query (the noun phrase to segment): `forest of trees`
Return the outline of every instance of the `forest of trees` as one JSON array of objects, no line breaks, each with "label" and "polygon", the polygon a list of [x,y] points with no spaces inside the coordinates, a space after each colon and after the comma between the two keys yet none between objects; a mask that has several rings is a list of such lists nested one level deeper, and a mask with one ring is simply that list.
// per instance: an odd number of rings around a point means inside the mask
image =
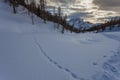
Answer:
[{"label": "forest of trees", "polygon": [[[30,15],[31,16],[32,24],[34,24],[34,15],[35,15],[41,18],[41,20],[42,18],[45,24],[47,21],[51,21],[55,23],[56,24],[58,25],[53,26],[57,29],[61,29],[61,33],[64,33],[65,30],[70,30],[68,31],[78,33],[82,32],[82,33],[86,32],[90,32],[94,31],[99,32],[103,31],[109,28],[111,30],[114,26],[114,25],[118,24],[120,27],[120,18],[115,18],[105,22],[105,23],[99,25],[95,25],[95,26],[88,28],[90,29],[85,29],[85,28],[81,30],[77,28],[74,27],[74,25],[70,25],[67,21],[66,18],[67,20],[67,15],[63,16],[62,17],[61,7],[59,7],[58,6],[57,11],[58,12],[54,11],[54,14],[51,13],[46,10],[46,0],[39,0],[39,4],[36,5],[35,1],[33,0],[5,0],[3,1],[9,3],[9,4],[13,9],[13,11],[16,15],[17,11],[17,7],[20,5],[24,7],[28,10],[28,15]],[[54,7],[53,10],[55,10],[55,9]]]},{"label": "forest of trees", "polygon": [[97,25],[94,26],[88,29],[84,30],[84,32],[93,32],[91,31],[98,32],[102,32],[106,30],[112,30],[115,26],[120,27],[120,17],[115,17],[101,24]]},{"label": "forest of trees", "polygon": [[61,29],[61,33],[64,33],[64,30],[70,30],[68,31],[79,33],[79,30],[76,28],[68,24],[66,18],[67,20],[67,15],[63,16],[61,15],[62,11],[61,13],[61,7],[58,7],[57,11],[58,12],[53,14],[49,12],[46,10],[46,0],[39,0],[39,4],[37,5],[36,5],[34,0],[29,1],[31,0],[5,0],[3,1],[8,2],[13,9],[13,11],[16,15],[17,11],[17,7],[20,5],[24,7],[28,10],[28,15],[30,15],[31,16],[32,24],[34,24],[34,15],[38,16],[39,17],[44,20],[44,23],[48,22],[46,21],[51,21],[55,23],[56,24],[58,25],[54,26],[56,27],[54,28]]}]

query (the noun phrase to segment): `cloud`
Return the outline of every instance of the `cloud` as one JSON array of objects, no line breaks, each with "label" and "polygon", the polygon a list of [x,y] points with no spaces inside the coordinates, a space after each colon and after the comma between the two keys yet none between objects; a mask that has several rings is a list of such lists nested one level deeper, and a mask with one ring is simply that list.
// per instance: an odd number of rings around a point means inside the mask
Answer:
[{"label": "cloud", "polygon": [[76,1],[74,0],[47,0],[53,2],[65,3],[71,3]]},{"label": "cloud", "polygon": [[105,10],[118,11],[120,10],[120,0],[95,0],[92,2],[100,7],[98,8]]}]

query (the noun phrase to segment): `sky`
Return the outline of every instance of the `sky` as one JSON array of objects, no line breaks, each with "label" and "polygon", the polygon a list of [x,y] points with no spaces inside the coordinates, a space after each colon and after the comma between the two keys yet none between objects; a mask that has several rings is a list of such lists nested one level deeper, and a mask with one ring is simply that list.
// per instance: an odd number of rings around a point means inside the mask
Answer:
[{"label": "sky", "polygon": [[105,10],[110,10],[119,11],[120,9],[120,0],[48,0],[46,1],[53,2],[62,3],[69,4],[73,3],[74,4],[76,2],[82,3],[80,2],[84,1],[89,2],[90,1],[94,4],[98,6],[99,6],[100,9]]},{"label": "sky", "polygon": [[48,4],[49,5],[53,6],[57,6],[68,7],[66,8],[70,10],[63,10],[69,15],[75,15],[73,14],[77,15],[76,14],[80,16],[80,17],[86,19],[84,20],[89,21],[93,23],[99,22],[103,22],[105,20],[102,20],[110,17],[119,16],[120,16],[120,0],[46,0]]},{"label": "sky", "polygon": [[119,11],[120,9],[120,0],[94,0],[93,3],[99,6],[100,9],[106,10],[110,10]]}]

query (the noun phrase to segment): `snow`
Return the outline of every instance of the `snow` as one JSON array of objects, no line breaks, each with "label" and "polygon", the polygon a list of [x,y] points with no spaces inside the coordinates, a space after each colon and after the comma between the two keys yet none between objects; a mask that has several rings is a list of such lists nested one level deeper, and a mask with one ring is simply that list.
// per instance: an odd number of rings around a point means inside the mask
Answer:
[{"label": "snow", "polygon": [[[48,42],[48,41],[49,36],[47,35],[41,36],[40,38],[36,36],[37,38],[37,40],[42,46],[47,55],[62,66],[63,66],[64,69],[68,69],[72,72],[79,77],[87,77],[88,79],[92,76],[91,75],[95,74],[96,71],[101,69],[102,64],[112,55],[112,51],[116,51],[116,47],[113,46],[118,46],[118,42],[115,40],[109,39],[104,36],[100,34],[91,34],[87,33],[89,34],[74,35],[70,36],[71,35],[60,35],[62,36],[55,35],[51,36],[51,40],[50,38],[49,40],[55,42],[53,43]],[[104,58],[105,55],[107,55],[107,58]],[[93,63],[95,63],[98,65],[93,65]],[[57,42],[54,38],[58,39]],[[111,47],[110,44],[112,43],[113,43]],[[50,46],[53,45],[52,47]]]},{"label": "snow", "polygon": [[[117,50],[116,51],[112,51],[112,52],[114,55],[110,57],[110,59],[104,62],[103,67],[102,65],[103,69],[101,71],[97,72],[97,74],[93,76],[93,80],[119,80],[120,78],[120,67],[119,69],[120,63],[120,46],[119,46]],[[120,41],[120,36],[119,38],[120,33],[114,32],[114,34],[112,33],[113,34],[109,33],[103,34],[107,37],[113,39],[117,41]],[[116,35],[117,34],[119,35]],[[120,42],[119,44],[120,45]]]},{"label": "snow", "polygon": [[119,69],[120,63],[120,32],[113,32],[95,33],[91,33],[77,34],[73,33],[65,32],[65,34],[61,34],[58,30],[54,30],[53,23],[48,21],[45,25],[42,20],[36,17],[34,18],[35,22],[35,25],[32,25],[32,22],[29,15],[28,17],[25,12],[25,11],[14,14],[12,13],[12,9],[1,1],[0,2],[0,80],[119,80],[120,78],[120,67]]}]

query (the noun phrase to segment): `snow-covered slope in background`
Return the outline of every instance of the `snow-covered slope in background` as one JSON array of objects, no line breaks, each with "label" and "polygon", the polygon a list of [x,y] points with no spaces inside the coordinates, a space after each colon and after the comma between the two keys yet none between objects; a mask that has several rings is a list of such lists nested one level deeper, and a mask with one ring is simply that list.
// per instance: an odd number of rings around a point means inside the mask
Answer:
[{"label": "snow-covered slope in background", "polygon": [[94,80],[119,80],[120,78],[119,74],[120,72],[120,67],[119,69],[120,62],[119,58],[120,58],[119,54],[120,38],[120,32],[102,33],[96,34],[92,33],[78,34],[65,32],[65,34],[60,34],[59,31],[55,31],[53,25],[55,25],[51,22],[47,22],[47,24],[44,24],[42,20],[36,17],[34,18],[35,22],[35,25],[32,25],[30,17],[25,14],[25,11],[19,12],[19,14],[13,14],[12,9],[1,1],[0,2],[0,80]]}]

